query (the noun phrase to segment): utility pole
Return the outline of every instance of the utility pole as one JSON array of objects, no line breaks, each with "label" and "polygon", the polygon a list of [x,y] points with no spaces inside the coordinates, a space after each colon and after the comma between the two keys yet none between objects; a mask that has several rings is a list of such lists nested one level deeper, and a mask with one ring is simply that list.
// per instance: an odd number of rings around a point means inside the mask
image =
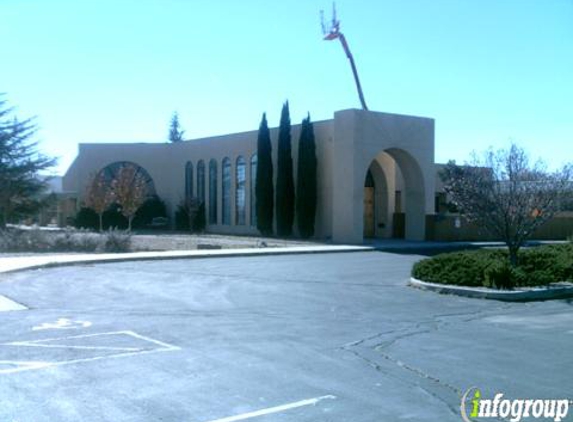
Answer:
[{"label": "utility pole", "polygon": [[368,111],[362,90],[354,60],[344,34],[340,30],[340,21],[336,17],[336,12],[335,3],[333,3],[333,10],[331,24],[327,27],[325,24],[324,17],[324,13],[321,9],[321,23],[324,36],[324,40],[331,41],[329,40],[339,39],[346,55],[350,62],[356,85],[360,101],[363,109]]}]

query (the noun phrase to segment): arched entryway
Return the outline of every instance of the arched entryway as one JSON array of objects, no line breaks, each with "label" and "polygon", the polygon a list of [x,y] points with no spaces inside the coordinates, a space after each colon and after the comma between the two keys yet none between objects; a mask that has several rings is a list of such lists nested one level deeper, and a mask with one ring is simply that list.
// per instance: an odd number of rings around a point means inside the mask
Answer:
[{"label": "arched entryway", "polygon": [[390,148],[379,153],[370,163],[366,171],[364,182],[363,211],[363,238],[417,238],[424,229],[425,219],[425,192],[422,174],[419,166],[413,157],[406,151],[396,148]]}]

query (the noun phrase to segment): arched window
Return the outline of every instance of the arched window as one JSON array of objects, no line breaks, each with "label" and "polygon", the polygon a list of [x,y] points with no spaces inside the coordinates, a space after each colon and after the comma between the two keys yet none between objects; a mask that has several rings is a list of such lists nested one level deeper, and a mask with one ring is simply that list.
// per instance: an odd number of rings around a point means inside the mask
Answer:
[{"label": "arched window", "polygon": [[217,168],[217,163],[215,159],[211,159],[209,163],[209,224],[217,224]]},{"label": "arched window", "polygon": [[246,166],[244,158],[241,156],[239,156],[236,161],[235,176],[235,183],[236,181],[235,190],[235,224],[240,225],[244,225],[246,221],[246,211],[245,209],[246,205],[245,201],[246,197]]},{"label": "arched window", "polygon": [[256,183],[257,161],[257,154],[253,154],[250,161],[250,222],[251,226],[256,226],[257,222],[256,213]]},{"label": "arched window", "polygon": [[203,160],[200,160],[197,164],[197,196],[199,200],[203,203],[205,202],[205,165]]},{"label": "arched window", "polygon": [[114,162],[101,169],[98,174],[102,173],[106,184],[110,185],[112,181],[117,178],[119,172],[121,168],[128,166],[133,166],[137,171],[137,173],[142,175],[146,182],[147,189],[147,193],[150,197],[156,194],[156,193],[153,179],[151,177],[147,171],[142,167],[135,163],[127,161],[123,161],[119,162]]},{"label": "arched window", "polygon": [[222,223],[227,225],[231,224],[231,160],[227,157],[222,160]]},{"label": "arched window", "polygon": [[188,200],[192,198],[193,196],[193,166],[191,162],[187,162],[185,168],[185,198]]}]

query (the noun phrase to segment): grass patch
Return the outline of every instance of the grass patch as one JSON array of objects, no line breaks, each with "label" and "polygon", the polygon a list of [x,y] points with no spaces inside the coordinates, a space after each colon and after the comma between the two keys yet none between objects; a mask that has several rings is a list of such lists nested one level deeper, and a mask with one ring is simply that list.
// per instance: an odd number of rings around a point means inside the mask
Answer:
[{"label": "grass patch", "polygon": [[524,249],[519,252],[519,265],[515,268],[510,267],[507,251],[499,249],[491,250],[480,250],[445,253],[417,262],[412,268],[412,277],[424,281],[443,284],[476,287],[485,287],[503,289],[510,289],[517,287],[541,286],[556,282],[573,281],[573,243],[566,244],[539,246],[539,247]]}]

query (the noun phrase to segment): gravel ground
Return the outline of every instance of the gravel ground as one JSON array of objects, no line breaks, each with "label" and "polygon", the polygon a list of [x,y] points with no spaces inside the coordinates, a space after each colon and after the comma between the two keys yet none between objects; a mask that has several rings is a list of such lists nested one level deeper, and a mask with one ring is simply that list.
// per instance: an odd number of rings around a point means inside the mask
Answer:
[{"label": "gravel ground", "polygon": [[[147,233],[134,233],[132,237],[132,244],[131,249],[133,252],[142,251],[163,251],[182,250],[215,249],[250,248],[274,247],[310,246],[321,245],[322,243],[307,241],[270,238],[251,236],[243,236],[204,234],[199,235],[195,234],[166,232],[156,233]],[[28,256],[35,255],[39,252],[0,252],[0,257]],[[41,252],[53,255],[64,254],[85,253],[78,250],[78,252]],[[54,233],[60,230],[53,230]]]},{"label": "gravel ground", "polygon": [[132,237],[132,247],[134,251],[153,250],[159,251],[168,250],[190,250],[204,248],[220,248],[224,249],[235,248],[248,248],[267,247],[276,247],[307,246],[320,244],[316,242],[248,236],[236,236],[205,234],[201,235],[183,234],[139,234]]}]

